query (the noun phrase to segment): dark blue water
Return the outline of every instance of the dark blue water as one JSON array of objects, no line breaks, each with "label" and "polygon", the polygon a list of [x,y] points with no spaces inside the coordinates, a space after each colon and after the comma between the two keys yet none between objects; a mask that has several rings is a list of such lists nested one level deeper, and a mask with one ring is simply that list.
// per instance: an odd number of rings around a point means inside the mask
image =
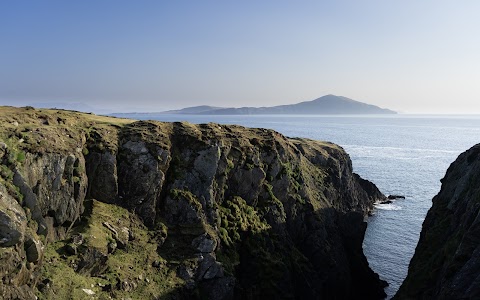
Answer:
[{"label": "dark blue water", "polygon": [[[213,122],[275,129],[287,136],[295,136],[330,141],[339,144],[349,153],[353,163],[354,171],[363,177],[374,182],[384,194],[398,194],[407,196],[405,200],[398,200],[391,204],[377,206],[374,216],[370,217],[364,244],[365,253],[372,268],[391,284],[386,291],[390,298],[397,291],[407,273],[408,265],[416,246],[424,217],[431,205],[431,200],[440,190],[440,180],[444,175],[450,163],[454,161],[458,155],[480,141],[480,116],[424,116],[416,115],[360,116],[206,116],[184,115],[156,115],[155,119],[165,121],[188,121],[194,123],[204,123]],[[151,119],[153,116],[132,115],[132,118]]]}]

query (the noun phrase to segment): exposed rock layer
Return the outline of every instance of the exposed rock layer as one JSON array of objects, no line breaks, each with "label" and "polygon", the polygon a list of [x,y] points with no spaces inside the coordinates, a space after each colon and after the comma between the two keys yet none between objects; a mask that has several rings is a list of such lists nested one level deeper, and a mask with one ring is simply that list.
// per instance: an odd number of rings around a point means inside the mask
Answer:
[{"label": "exposed rock layer", "polygon": [[3,126],[0,136],[5,142],[0,149],[2,168],[0,187],[0,262],[0,294],[5,298],[31,298],[35,294],[41,298],[81,297],[85,291],[117,297],[127,295],[140,298],[173,297],[179,298],[238,299],[278,298],[339,299],[363,298],[378,299],[384,297],[383,284],[369,267],[361,248],[366,226],[363,218],[371,211],[374,201],[385,198],[373,184],[352,173],[351,161],[344,150],[334,144],[303,139],[289,139],[275,131],[214,124],[193,125],[186,123],[136,122],[67,112],[9,108],[11,115],[0,114]]},{"label": "exposed rock layer", "polygon": [[415,253],[410,263],[408,275],[394,299],[480,299],[480,175],[480,143],[459,156],[456,161],[452,163],[442,181],[441,191],[433,199],[433,205],[426,217]]}]

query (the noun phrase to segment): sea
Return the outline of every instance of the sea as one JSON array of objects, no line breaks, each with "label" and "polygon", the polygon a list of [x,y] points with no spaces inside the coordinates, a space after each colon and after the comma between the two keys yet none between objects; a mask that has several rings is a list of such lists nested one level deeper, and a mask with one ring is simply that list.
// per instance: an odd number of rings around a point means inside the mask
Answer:
[{"label": "sea", "polygon": [[205,123],[236,124],[246,126],[273,129],[289,137],[303,137],[334,142],[344,148],[351,157],[354,171],[364,178],[374,182],[385,195],[403,195],[406,199],[397,199],[393,203],[376,205],[375,213],[369,218],[363,247],[371,268],[390,284],[386,289],[389,298],[393,297],[407,274],[409,263],[417,244],[423,221],[435,195],[439,192],[441,185],[440,181],[449,166],[460,154],[480,141],[480,116],[468,115],[410,115],[406,114],[390,115],[317,115],[313,116],[275,115],[246,115],[224,116],[194,115],[131,114],[121,116],[137,119],[153,119],[163,121],[187,121],[193,123]]}]

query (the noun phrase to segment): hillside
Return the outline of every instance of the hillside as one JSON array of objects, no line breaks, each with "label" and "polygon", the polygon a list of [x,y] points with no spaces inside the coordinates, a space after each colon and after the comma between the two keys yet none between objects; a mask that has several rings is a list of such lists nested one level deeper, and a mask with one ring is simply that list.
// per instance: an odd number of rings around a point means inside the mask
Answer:
[{"label": "hillside", "polygon": [[373,208],[373,202],[385,198],[373,184],[353,173],[350,158],[339,146],[326,142],[289,138],[270,130],[210,124],[168,123],[110,118],[59,110],[0,107],[0,294],[3,299],[82,299],[91,297],[102,299],[343,299],[382,299],[384,284],[370,268],[361,248],[367,223],[363,220]]}]

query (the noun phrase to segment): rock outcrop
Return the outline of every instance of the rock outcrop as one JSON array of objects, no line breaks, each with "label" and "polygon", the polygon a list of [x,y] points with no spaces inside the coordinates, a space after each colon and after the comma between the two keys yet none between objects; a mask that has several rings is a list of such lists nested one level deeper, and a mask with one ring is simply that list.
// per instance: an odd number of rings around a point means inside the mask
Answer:
[{"label": "rock outcrop", "polygon": [[426,217],[415,253],[410,263],[407,277],[396,295],[394,299],[480,299],[480,182],[480,143],[459,156],[456,161],[452,163],[442,181],[441,191],[433,199],[433,204]]},{"label": "rock outcrop", "polygon": [[0,153],[0,296],[6,299],[15,298],[30,299],[36,296],[42,299],[65,298],[82,299],[86,294],[104,297],[143,299],[165,298],[250,299],[280,298],[299,299],[382,299],[384,283],[369,267],[361,248],[366,227],[364,219],[373,208],[374,202],[385,198],[374,185],[353,173],[349,156],[337,145],[305,139],[291,139],[271,130],[209,124],[169,123],[116,119],[66,111],[0,108]]}]

